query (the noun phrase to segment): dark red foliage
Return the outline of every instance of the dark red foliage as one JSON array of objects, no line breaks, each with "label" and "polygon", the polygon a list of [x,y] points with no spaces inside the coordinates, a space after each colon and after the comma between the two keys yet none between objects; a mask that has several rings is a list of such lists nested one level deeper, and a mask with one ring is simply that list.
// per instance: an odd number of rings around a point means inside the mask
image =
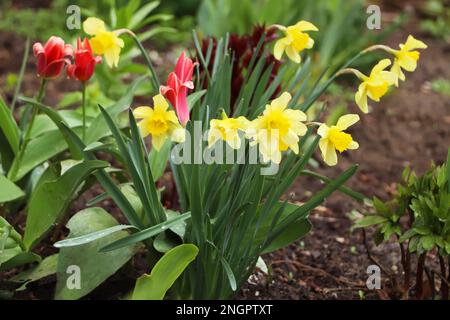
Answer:
[{"label": "dark red foliage", "polygon": [[[261,48],[258,52],[256,61],[265,56],[266,61],[263,72],[272,65],[273,65],[268,86],[270,85],[277,75],[279,71],[280,63],[272,54],[265,49],[268,43],[272,42],[276,37],[276,29],[272,27],[267,28],[263,25],[256,25],[251,34],[242,35],[232,34],[229,37],[229,48],[233,54],[232,84],[231,87],[231,108],[232,110],[242,86],[246,75],[249,70],[249,65],[254,54],[258,46],[260,40],[265,33],[264,41]],[[209,37],[202,40],[202,53],[205,57],[207,53],[209,45],[212,42],[213,47],[210,60],[207,70],[212,71],[212,67],[216,51],[217,43],[217,39],[213,37]],[[275,92],[274,91],[273,97],[277,96],[281,90],[279,86]]]}]

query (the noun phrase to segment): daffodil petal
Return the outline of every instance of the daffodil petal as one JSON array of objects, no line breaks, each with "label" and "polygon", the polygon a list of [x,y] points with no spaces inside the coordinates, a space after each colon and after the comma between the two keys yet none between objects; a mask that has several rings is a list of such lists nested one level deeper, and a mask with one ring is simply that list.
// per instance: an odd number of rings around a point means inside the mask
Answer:
[{"label": "daffodil petal", "polygon": [[358,142],[357,142],[353,140],[348,147],[348,149],[353,150],[358,149],[359,147],[359,146]]},{"label": "daffodil petal", "polygon": [[138,119],[143,119],[149,117],[153,114],[153,110],[150,107],[146,106],[141,106],[134,109],[133,112],[134,117]]},{"label": "daffodil petal", "polygon": [[360,119],[359,115],[355,114],[348,114],[340,117],[337,122],[336,125],[340,130],[345,130],[360,120]]},{"label": "daffodil petal", "polygon": [[319,31],[319,29],[313,24],[307,21],[301,20],[303,21],[299,21],[295,26],[301,31]]},{"label": "daffodil petal", "polygon": [[355,101],[358,106],[363,113],[368,113],[368,109],[367,92],[366,86],[363,82],[359,87],[359,88],[355,95]]},{"label": "daffodil petal", "polygon": [[88,17],[83,23],[83,29],[86,34],[91,35],[95,35],[99,33],[104,32],[106,31],[105,24],[103,20],[93,17]]},{"label": "daffodil petal", "polygon": [[167,138],[167,136],[165,135],[153,135],[152,138],[152,144],[154,148],[158,151],[160,150],[164,143]]},{"label": "daffodil petal", "polygon": [[274,55],[275,59],[280,60],[286,48],[284,41],[283,42],[281,38],[280,40],[276,41],[274,48]]},{"label": "daffodil petal", "polygon": [[337,164],[337,154],[335,149],[332,143],[327,139],[322,139],[319,143],[319,147],[322,153],[322,157],[323,157],[325,163],[330,166],[333,166]]},{"label": "daffodil petal", "polygon": [[166,100],[161,94],[158,94],[153,97],[153,101],[155,110],[158,108],[159,110],[163,111],[167,110],[168,106],[168,104]]},{"label": "daffodil petal", "polygon": [[286,51],[287,56],[294,62],[296,63],[300,63],[301,61],[301,57],[299,53],[291,46],[287,46],[285,51]]}]

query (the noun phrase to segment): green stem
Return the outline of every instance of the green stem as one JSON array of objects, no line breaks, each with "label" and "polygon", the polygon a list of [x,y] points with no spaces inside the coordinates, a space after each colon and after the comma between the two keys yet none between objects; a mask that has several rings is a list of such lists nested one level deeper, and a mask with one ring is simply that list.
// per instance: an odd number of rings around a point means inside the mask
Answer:
[{"label": "green stem", "polygon": [[153,65],[149,56],[142,43],[139,39],[137,35],[135,33],[128,29],[127,29],[116,30],[118,34],[125,33],[131,36],[141,52],[152,75],[152,83],[155,89],[155,90],[159,91],[160,83],[160,82]]},{"label": "green stem", "polygon": [[83,129],[82,136],[83,142],[85,142],[86,136],[86,85],[83,81],[82,84],[82,113]]},{"label": "green stem", "polygon": [[11,105],[11,112],[13,113],[14,111],[18,95],[19,95],[26,67],[28,59],[29,53],[30,44],[30,40],[28,37],[25,44],[24,54],[20,70],[18,79],[13,98]]},{"label": "green stem", "polygon": [[[38,113],[38,108],[33,105],[33,110],[30,121],[25,132],[22,144],[15,160],[8,174],[8,178],[14,182],[18,171],[24,154],[30,140],[31,132],[35,119]],[[47,79],[43,78],[40,87],[38,95],[36,99],[40,104],[44,96]]]}]

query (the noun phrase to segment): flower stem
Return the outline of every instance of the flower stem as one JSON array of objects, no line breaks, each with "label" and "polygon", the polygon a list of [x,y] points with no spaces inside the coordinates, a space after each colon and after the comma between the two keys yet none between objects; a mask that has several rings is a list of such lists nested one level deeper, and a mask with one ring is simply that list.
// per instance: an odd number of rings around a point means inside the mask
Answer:
[{"label": "flower stem", "polygon": [[142,43],[139,39],[137,35],[135,33],[128,29],[119,29],[121,30],[117,30],[118,34],[123,33],[125,33],[131,36],[141,52],[152,75],[152,83],[156,91],[157,90],[158,91],[160,86],[160,82],[153,65],[149,56]]},{"label": "flower stem", "polygon": [[82,116],[83,126],[82,139],[85,143],[86,135],[86,85],[83,81],[82,83]]},{"label": "flower stem", "polygon": [[[30,120],[23,137],[23,142],[17,155],[16,159],[13,164],[8,174],[8,178],[14,181],[18,171],[24,154],[30,140],[31,131],[36,117],[38,113],[38,109],[36,106],[32,106],[33,110]],[[40,87],[38,95],[36,99],[38,102],[42,102],[45,92],[45,88],[47,83],[47,79],[43,78]]]}]

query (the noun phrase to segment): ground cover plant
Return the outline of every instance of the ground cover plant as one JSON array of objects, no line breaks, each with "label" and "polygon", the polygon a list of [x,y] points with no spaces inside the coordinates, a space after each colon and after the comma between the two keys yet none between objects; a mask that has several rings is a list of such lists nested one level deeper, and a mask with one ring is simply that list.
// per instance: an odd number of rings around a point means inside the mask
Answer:
[{"label": "ground cover plant", "polygon": [[[423,60],[419,56],[431,48],[416,35],[406,34],[394,44],[370,43],[349,54],[345,47],[332,46],[333,57],[346,57],[332,61],[329,54],[316,53],[315,38],[320,38],[321,48],[329,42],[312,20],[270,21],[255,26],[251,35],[224,34],[211,38],[193,30],[191,49],[179,49],[164,69],[158,68],[154,52],[145,45],[152,36],[175,31],[153,25],[169,18],[163,14],[152,15],[159,2],[132,1],[124,4],[103,3],[84,11],[80,30],[68,36],[56,32],[43,41],[27,42],[11,99],[0,99],[0,266],[2,295],[9,298],[23,295],[44,279],[55,278],[46,297],[71,300],[91,297],[119,274],[126,274],[126,283],[107,298],[142,300],[159,299],[228,299],[240,296],[256,272],[272,273],[264,258],[313,235],[311,215],[334,193],[376,212],[355,223],[357,227],[382,226],[372,237],[376,241],[396,235],[404,269],[404,283],[401,298],[448,298],[448,235],[449,177],[448,164],[434,167],[422,177],[405,171],[405,185],[398,187],[393,200],[385,203],[377,198],[372,201],[349,186],[359,164],[350,160],[351,154],[364,146],[355,134],[372,129],[366,122],[389,95],[405,86]],[[323,103],[331,87],[343,79],[352,79],[347,85],[356,108],[354,112],[343,110],[329,118],[333,103]],[[48,98],[47,91],[64,76],[73,91],[64,95],[59,103]],[[298,201],[289,191],[298,179],[319,186]],[[23,92],[22,85],[31,59],[39,89]],[[427,256],[436,254],[440,273],[426,269]],[[424,272],[428,278],[432,295],[424,293]],[[411,256],[418,254],[417,270],[411,271]],[[95,193],[74,210],[74,205],[91,193]],[[324,173],[321,167],[338,168],[331,174]],[[368,68],[360,68],[362,61],[369,61]],[[410,219],[405,230],[402,216]],[[415,288],[410,282],[413,273],[416,277]],[[199,18],[205,11],[204,5],[199,8]]]}]

